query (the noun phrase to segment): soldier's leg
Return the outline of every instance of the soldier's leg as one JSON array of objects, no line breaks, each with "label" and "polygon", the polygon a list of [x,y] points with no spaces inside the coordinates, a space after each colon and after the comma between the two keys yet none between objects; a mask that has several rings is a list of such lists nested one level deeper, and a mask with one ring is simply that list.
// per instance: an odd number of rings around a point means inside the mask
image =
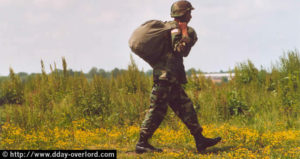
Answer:
[{"label": "soldier's leg", "polygon": [[162,151],[161,149],[157,149],[152,146],[148,143],[148,139],[151,138],[156,129],[157,129],[163,120],[166,114],[168,105],[167,106],[168,101],[168,97],[171,89],[170,88],[169,84],[165,82],[159,82],[155,84],[154,84],[151,95],[150,96],[150,108],[146,115],[146,116],[143,122],[142,122],[140,134],[140,138],[136,146],[136,151],[137,153],[141,153],[149,151]]},{"label": "soldier's leg", "polygon": [[172,109],[176,114],[185,124],[188,128],[193,136],[194,137],[198,153],[199,152],[203,152],[206,148],[214,145],[218,143],[221,139],[220,137],[214,138],[207,138],[202,135],[202,128],[198,122],[197,115],[193,106],[192,102],[188,97],[183,88],[180,85],[171,90],[171,94],[174,95],[170,101],[170,106]]},{"label": "soldier's leg", "polygon": [[171,89],[172,98],[169,102],[170,106],[175,113],[182,121],[187,127],[190,131],[192,135],[194,135],[202,132],[202,128],[199,123],[198,120],[197,115],[193,106],[193,104],[192,102],[185,92],[181,85],[176,85],[176,87],[173,87],[172,91]]},{"label": "soldier's leg", "polygon": [[169,85],[164,82],[159,82],[155,84],[154,84],[151,95],[150,96],[150,108],[146,115],[144,120],[142,123],[141,128],[141,132],[142,132],[148,136],[151,137],[156,129],[157,129],[163,120],[166,114],[167,110],[167,105],[168,101],[167,100],[170,89]]}]

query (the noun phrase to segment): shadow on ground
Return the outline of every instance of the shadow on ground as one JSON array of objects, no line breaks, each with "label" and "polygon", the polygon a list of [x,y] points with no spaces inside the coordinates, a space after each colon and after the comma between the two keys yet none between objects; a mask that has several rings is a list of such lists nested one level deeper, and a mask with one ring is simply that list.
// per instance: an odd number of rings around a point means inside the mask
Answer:
[{"label": "shadow on ground", "polygon": [[[217,154],[223,152],[227,152],[232,151],[232,148],[236,147],[234,146],[225,146],[221,147],[216,147],[210,148],[206,150],[204,151],[206,152],[200,153],[204,155],[214,153],[212,154]],[[173,152],[177,153],[175,152],[180,152],[180,149],[177,149],[165,148],[163,153]],[[121,151],[121,153],[132,154],[136,154],[135,151],[136,150],[130,150],[128,151]],[[194,148],[193,150],[191,150],[193,153],[198,154]],[[147,152],[150,153],[152,152]]]}]

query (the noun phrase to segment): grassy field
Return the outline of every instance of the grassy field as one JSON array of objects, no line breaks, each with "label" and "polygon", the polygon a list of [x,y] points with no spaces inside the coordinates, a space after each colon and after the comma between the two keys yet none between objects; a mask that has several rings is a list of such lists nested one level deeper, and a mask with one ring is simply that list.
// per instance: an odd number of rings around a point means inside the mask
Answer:
[{"label": "grassy field", "polygon": [[[177,128],[173,128],[168,126],[158,129],[153,138],[152,143],[159,146],[164,149],[164,153],[148,153],[140,155],[134,153],[134,147],[137,141],[139,133],[139,126],[131,126],[119,128],[104,129],[106,128],[87,129],[85,126],[87,120],[83,119],[78,121],[73,121],[69,128],[61,128],[57,127],[50,129],[46,127],[42,128],[37,131],[27,131],[21,128],[7,123],[3,127],[3,131],[1,145],[8,149],[84,149],[117,149],[118,158],[295,158],[299,157],[300,153],[299,141],[300,141],[300,130],[284,130],[260,132],[254,129],[250,129],[246,127],[239,127],[227,124],[217,125],[204,125],[205,135],[211,137],[218,135],[223,137],[223,141],[216,146],[208,149],[204,154],[197,154],[195,148],[193,139],[184,125],[179,122],[175,123]],[[276,126],[280,127],[283,126],[279,124]]]},{"label": "grassy field", "polygon": [[42,73],[20,78],[11,68],[9,78],[0,79],[0,149],[117,149],[118,158],[300,158],[300,59],[298,51],[290,51],[282,56],[276,64],[267,69],[263,68],[257,69],[250,60],[239,64],[234,68],[235,76],[231,81],[225,80],[221,83],[215,83],[201,75],[192,74],[188,79],[188,83],[184,86],[188,95],[192,100],[200,122],[204,129],[204,135],[210,137],[221,136],[223,141],[216,146],[210,148],[203,154],[197,154],[194,141],[186,128],[170,109],[164,121],[151,140],[152,144],[163,149],[164,153],[149,153],[138,155],[134,153],[134,148],[139,136],[139,127],[149,106],[149,99],[152,83],[152,79],[143,72],[139,71],[133,60],[126,70],[109,77],[105,77],[96,74],[92,77],[88,77],[81,73],[72,74],[68,71],[65,59],[63,59],[63,68],[61,72],[55,66],[50,73],[46,73],[42,62]]}]

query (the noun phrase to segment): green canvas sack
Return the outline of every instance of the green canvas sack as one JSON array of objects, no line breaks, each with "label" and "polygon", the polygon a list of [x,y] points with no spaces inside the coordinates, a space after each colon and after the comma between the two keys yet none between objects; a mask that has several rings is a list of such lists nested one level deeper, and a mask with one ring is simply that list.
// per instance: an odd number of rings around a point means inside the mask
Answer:
[{"label": "green canvas sack", "polygon": [[153,66],[154,62],[159,59],[164,52],[165,51],[165,47],[171,47],[165,45],[170,44],[168,40],[170,39],[170,30],[175,28],[177,27],[176,23],[172,22],[164,22],[157,20],[151,20],[146,22],[137,28],[132,34],[129,40],[129,45],[133,53],[134,53],[140,57],[145,61],[152,66]]}]

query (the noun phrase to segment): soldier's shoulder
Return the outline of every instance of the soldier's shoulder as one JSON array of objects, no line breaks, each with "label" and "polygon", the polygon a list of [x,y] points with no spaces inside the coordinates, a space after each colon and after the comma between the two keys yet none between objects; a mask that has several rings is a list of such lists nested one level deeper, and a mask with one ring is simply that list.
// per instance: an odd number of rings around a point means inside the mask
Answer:
[{"label": "soldier's shoulder", "polygon": [[196,36],[196,32],[194,28],[189,26],[188,27],[188,33],[191,34],[195,34]]},{"label": "soldier's shoulder", "polygon": [[194,41],[192,42],[194,45],[194,42],[195,44],[198,39],[196,32],[197,31],[193,30],[195,29],[189,26],[188,27],[188,31],[189,37]]}]

